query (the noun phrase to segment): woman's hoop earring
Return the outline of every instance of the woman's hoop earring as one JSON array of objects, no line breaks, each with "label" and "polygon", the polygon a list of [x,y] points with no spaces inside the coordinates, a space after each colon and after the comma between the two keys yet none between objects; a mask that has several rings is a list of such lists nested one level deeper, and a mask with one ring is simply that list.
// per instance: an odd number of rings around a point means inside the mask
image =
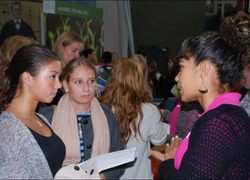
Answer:
[{"label": "woman's hoop earring", "polygon": [[202,84],[200,88],[199,87],[199,92],[203,94],[205,94],[209,91],[208,90],[205,84],[204,83],[203,78],[202,80]]}]

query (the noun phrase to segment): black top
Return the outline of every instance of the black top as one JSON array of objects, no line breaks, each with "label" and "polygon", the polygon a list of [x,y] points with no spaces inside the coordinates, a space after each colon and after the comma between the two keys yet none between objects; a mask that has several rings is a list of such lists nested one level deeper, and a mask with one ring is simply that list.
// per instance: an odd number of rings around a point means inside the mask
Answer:
[{"label": "black top", "polygon": [[[66,152],[64,143],[63,142],[53,131],[48,125],[52,133],[53,134],[49,137],[43,136],[41,135],[29,128],[34,137],[38,143],[45,156],[50,168],[53,175],[54,177],[57,172],[62,166],[63,161],[65,157],[65,152]],[[43,119],[42,121],[44,122]]]},{"label": "black top", "polygon": [[245,110],[241,107],[227,104],[223,104],[218,107],[207,112],[198,119],[194,125],[189,138],[188,148],[183,157],[179,170],[174,168],[174,159],[167,160],[161,163],[159,167],[160,179],[250,179],[250,129],[250,119]]}]

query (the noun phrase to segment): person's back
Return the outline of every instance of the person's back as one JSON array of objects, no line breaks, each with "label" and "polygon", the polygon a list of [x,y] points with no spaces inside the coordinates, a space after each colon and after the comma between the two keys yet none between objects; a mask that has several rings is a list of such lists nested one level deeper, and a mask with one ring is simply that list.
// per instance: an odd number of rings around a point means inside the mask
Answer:
[{"label": "person's back", "polygon": [[105,51],[104,53],[103,51],[102,58],[104,62],[104,66],[101,66],[97,71],[98,76],[102,78],[107,81],[109,76],[112,69],[112,56],[111,52],[107,51]]},{"label": "person's back", "polygon": [[138,132],[136,136],[135,137],[135,133],[132,129],[131,135],[125,148],[129,148],[136,147],[137,156],[136,161],[128,164],[124,174],[121,177],[121,179],[153,179],[153,175],[151,171],[151,159],[150,161],[149,156],[148,152],[149,152],[151,147],[150,144],[151,143],[157,146],[158,145],[162,145],[165,141],[167,133],[167,131],[162,123],[159,122],[159,119],[161,119],[161,115],[158,109],[155,105],[147,103],[143,103],[142,106],[143,119],[140,121],[140,116],[137,117],[136,122],[136,127],[140,123],[140,130],[141,138]]},{"label": "person's back", "polygon": [[107,66],[105,65],[101,67],[100,67],[99,71],[100,69],[98,76],[102,78],[107,81],[109,76],[112,69],[112,66]]},{"label": "person's back", "polygon": [[128,163],[124,174],[121,177],[121,179],[153,179],[153,175],[151,169],[151,161],[148,152],[150,149],[150,142],[154,145],[160,145],[165,143],[168,131],[166,126],[161,122],[162,117],[160,111],[157,106],[152,103],[150,92],[146,85],[142,71],[137,62],[131,59],[122,59],[114,65],[108,80],[104,94],[101,99],[102,102],[112,109],[118,121],[123,141],[124,147],[129,148],[136,147],[137,157],[134,163]]}]

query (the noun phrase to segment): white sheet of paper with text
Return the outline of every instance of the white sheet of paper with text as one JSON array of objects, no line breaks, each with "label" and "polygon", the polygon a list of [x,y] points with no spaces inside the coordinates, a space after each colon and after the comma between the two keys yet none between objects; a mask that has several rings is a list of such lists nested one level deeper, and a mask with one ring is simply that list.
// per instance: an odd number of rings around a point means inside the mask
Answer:
[{"label": "white sheet of paper with text", "polygon": [[136,149],[135,147],[133,148],[127,149],[119,151],[117,151],[101,155],[94,157],[84,162],[77,164],[83,169],[91,160],[95,159],[98,172],[100,172],[107,169],[121,165],[135,160],[136,156]]}]

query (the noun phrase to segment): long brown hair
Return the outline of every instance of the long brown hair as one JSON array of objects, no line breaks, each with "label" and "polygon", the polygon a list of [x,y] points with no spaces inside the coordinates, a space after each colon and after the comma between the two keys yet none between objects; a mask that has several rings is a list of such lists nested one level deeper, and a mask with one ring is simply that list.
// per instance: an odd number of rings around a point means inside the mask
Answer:
[{"label": "long brown hair", "polygon": [[[115,117],[117,118],[120,129],[121,134],[123,143],[125,147],[131,135],[130,124],[135,134],[135,138],[138,132],[141,138],[142,138],[139,128],[143,117],[142,107],[142,103],[152,103],[151,99],[151,95],[145,83],[143,74],[141,69],[137,63],[133,60],[129,58],[125,58],[115,63],[110,74],[103,96],[102,95],[101,101],[109,107],[115,109]],[[137,127],[136,125],[136,121],[139,113],[140,119]]]}]

